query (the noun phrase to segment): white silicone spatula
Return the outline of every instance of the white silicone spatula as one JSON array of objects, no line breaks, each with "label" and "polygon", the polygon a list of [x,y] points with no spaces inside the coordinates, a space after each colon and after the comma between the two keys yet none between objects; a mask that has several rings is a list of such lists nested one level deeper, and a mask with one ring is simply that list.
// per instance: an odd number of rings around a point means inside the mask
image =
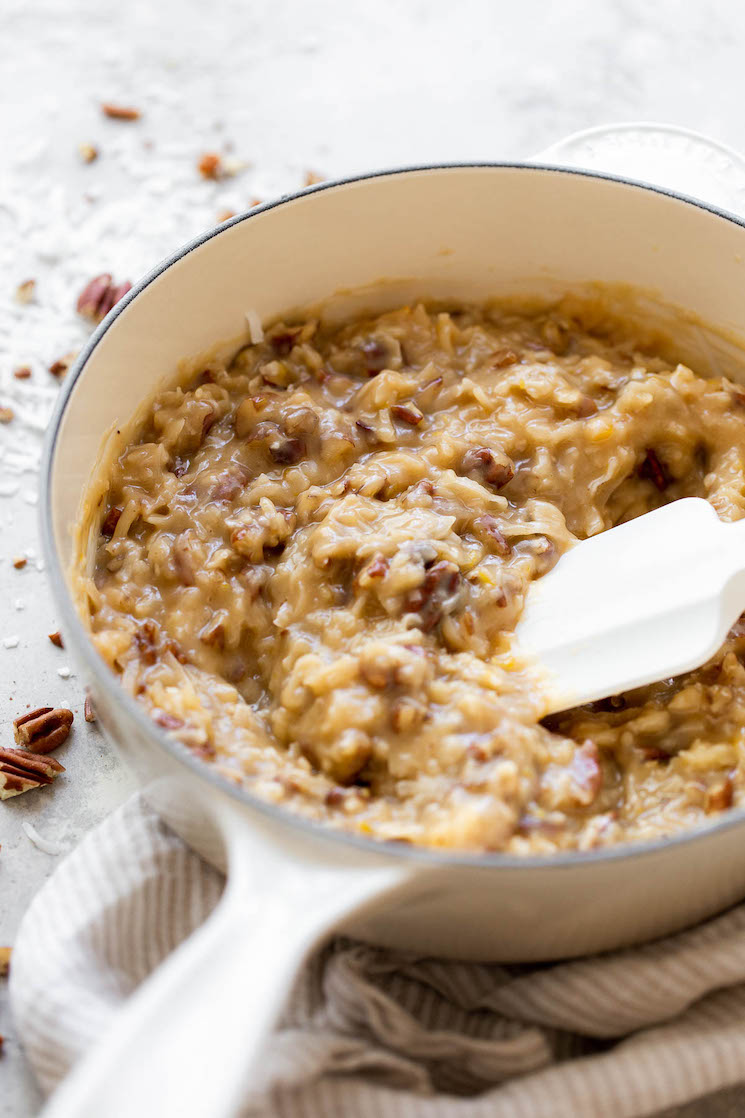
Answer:
[{"label": "white silicone spatula", "polygon": [[516,636],[518,650],[536,660],[545,674],[549,714],[679,674],[703,664],[722,644],[730,627],[745,608],[745,521],[722,523],[707,500],[687,497],[573,546],[547,575],[531,585]]}]

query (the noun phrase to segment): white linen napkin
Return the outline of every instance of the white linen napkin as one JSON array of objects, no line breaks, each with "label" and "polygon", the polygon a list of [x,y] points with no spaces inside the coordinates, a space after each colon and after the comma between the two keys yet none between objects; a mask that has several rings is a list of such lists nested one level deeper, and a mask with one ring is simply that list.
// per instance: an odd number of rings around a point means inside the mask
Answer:
[{"label": "white linen napkin", "polygon": [[[637,1118],[745,1079],[745,908],[744,904],[699,927],[643,947],[552,966],[520,967],[466,964],[402,955],[337,938],[311,960],[298,982],[246,1101],[246,1113],[283,1118],[487,1118]],[[19,932],[11,967],[11,1004],[22,1043],[44,1090],[50,1092],[79,1058],[90,1051],[126,998],[176,945],[207,917],[219,899],[224,880],[163,825],[140,795],[136,795],[88,836],[61,865],[33,902]]]}]

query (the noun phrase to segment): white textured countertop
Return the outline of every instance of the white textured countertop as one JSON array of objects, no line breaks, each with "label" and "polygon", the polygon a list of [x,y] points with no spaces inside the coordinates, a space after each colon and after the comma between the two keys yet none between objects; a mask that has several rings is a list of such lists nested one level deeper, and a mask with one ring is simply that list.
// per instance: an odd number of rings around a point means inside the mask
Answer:
[{"label": "white textured countertop", "polygon": [[[530,155],[569,131],[612,120],[657,119],[697,129],[736,147],[745,147],[742,52],[745,47],[745,7],[734,1],[683,6],[672,0],[570,0],[552,6],[532,0],[517,5],[484,0],[357,3],[353,0],[219,0],[207,6],[195,0],[105,5],[88,0],[4,0],[0,56],[0,405],[11,405],[16,415],[0,432],[0,745],[12,745],[12,718],[41,704],[70,706],[76,717],[73,734],[57,754],[67,770],[54,785],[0,804],[0,944],[11,943],[25,908],[60,859],[36,847],[22,826],[25,822],[65,851],[128,794],[132,781],[96,730],[82,719],[83,682],[47,635],[58,627],[40,556],[37,526],[39,457],[44,428],[59,387],[47,370],[52,362],[80,346],[89,331],[73,310],[76,296],[91,277],[104,271],[132,281],[191,236],[215,224],[219,214],[300,186],[309,169],[330,177],[386,165]],[[7,1038],[0,1068],[0,1114],[21,1118],[38,1113],[40,1102],[14,1037],[0,986],[0,1030]],[[212,150],[248,164],[241,173],[220,183],[206,182],[195,169],[199,156]],[[741,1114],[740,1094],[732,1093],[681,1114]],[[143,117],[133,124],[103,119],[101,101],[135,106]],[[19,282],[36,279],[34,301],[22,306],[13,297]],[[100,158],[86,166],[77,151],[81,142],[97,145]],[[22,364],[32,367],[31,379],[16,380],[11,371]],[[12,566],[16,555],[29,560],[21,571]]]}]

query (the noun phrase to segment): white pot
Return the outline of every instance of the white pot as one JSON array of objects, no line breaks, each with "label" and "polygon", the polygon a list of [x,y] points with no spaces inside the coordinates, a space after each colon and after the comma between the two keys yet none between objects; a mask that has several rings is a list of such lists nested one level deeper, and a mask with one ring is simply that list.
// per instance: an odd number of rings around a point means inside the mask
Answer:
[{"label": "white pot", "polygon": [[[102,434],[125,422],[181,360],[210,350],[217,341],[245,335],[245,313],[250,307],[265,319],[346,290],[345,306],[395,303],[417,295],[468,298],[564,289],[590,280],[641,288],[732,337],[745,337],[745,226],[732,214],[657,188],[594,172],[531,163],[448,166],[396,171],[319,186],[244,214],[181,250],[138,285],[102,323],[68,379],[48,440],[43,523],[47,558],[67,646],[76,654],[104,730],[137,769],[161,815],[212,862],[228,864],[228,888],[216,913],[133,997],[104,1041],[62,1087],[48,1109],[48,1118],[121,1118],[131,1116],[222,1118],[237,1113],[245,1076],[306,953],[332,929],[409,951],[463,958],[506,961],[550,959],[619,947],[676,930],[729,905],[745,894],[745,814],[732,810],[707,829],[644,845],[526,860],[498,855],[466,856],[381,846],[313,826],[238,790],[164,734],[123,690],[96,654],[75,612],[70,590],[71,528],[100,455]],[[572,138],[550,152],[552,161],[609,162],[614,157],[643,178],[637,155],[658,156],[684,192],[689,182],[737,207],[745,173],[738,156],[685,132],[624,125]],[[731,343],[702,333],[694,319],[680,335],[681,347],[736,372]]]}]

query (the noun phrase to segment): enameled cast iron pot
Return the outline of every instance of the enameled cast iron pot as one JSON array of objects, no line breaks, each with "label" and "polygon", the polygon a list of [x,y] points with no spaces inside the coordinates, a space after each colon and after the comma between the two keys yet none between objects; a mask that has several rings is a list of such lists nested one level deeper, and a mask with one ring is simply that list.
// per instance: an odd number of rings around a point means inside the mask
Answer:
[{"label": "enameled cast iron pot", "polygon": [[625,127],[575,137],[551,150],[550,162],[443,166],[387,172],[320,186],[249,212],[186,246],[133,289],[96,331],[64,387],[47,445],[43,525],[47,561],[67,645],[76,657],[104,730],[141,776],[151,803],[187,842],[228,872],[228,886],[215,914],[133,996],[109,1033],[60,1089],[48,1109],[49,1118],[227,1117],[236,1113],[246,1074],[306,953],[333,928],[376,943],[427,954],[494,961],[545,960],[614,948],[671,932],[724,908],[745,894],[745,812],[730,812],[706,829],[643,845],[525,860],[500,855],[472,856],[384,846],[310,825],[235,788],[160,730],[121,688],[94,650],[73,603],[69,573],[73,525],[97,461],[104,431],[127,420],[177,364],[245,331],[245,311],[253,307],[264,320],[345,290],[370,289],[361,302],[397,303],[417,295],[474,298],[568,287],[590,280],[641,287],[732,336],[745,337],[745,224],[732,214],[669,191],[616,176],[559,165],[643,155],[630,165],[640,178],[661,150],[684,190],[693,176],[735,209],[745,175],[739,157],[681,131]]}]

